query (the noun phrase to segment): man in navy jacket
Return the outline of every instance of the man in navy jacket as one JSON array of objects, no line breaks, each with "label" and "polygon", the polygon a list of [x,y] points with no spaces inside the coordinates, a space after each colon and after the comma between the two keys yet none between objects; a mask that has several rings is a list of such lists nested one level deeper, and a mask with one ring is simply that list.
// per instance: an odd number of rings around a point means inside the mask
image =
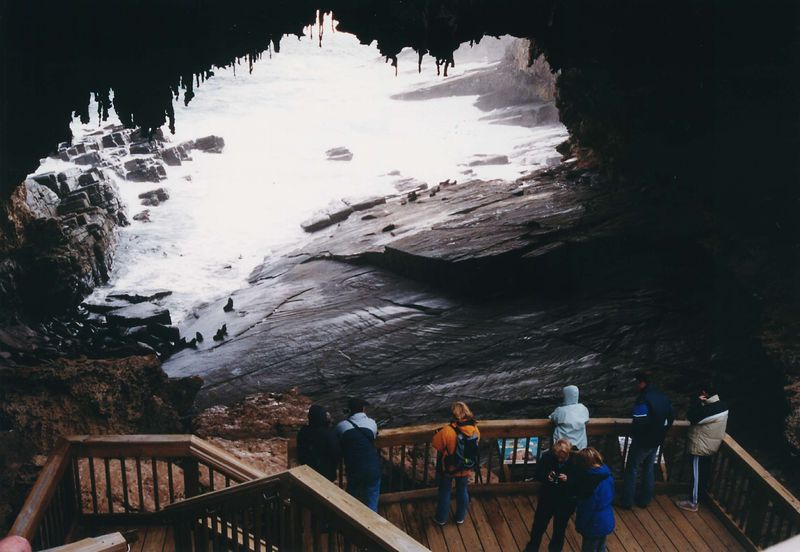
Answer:
[{"label": "man in navy jacket", "polygon": [[[626,464],[623,493],[619,506],[630,509],[635,501],[638,506],[644,508],[651,502],[654,492],[654,465],[658,449],[662,444],[667,431],[674,422],[674,411],[671,403],[667,397],[650,383],[648,375],[642,372],[635,373],[636,387],[639,392],[633,410],[632,418],[631,441]],[[642,484],[638,494],[635,490],[640,468],[642,472]]]}]

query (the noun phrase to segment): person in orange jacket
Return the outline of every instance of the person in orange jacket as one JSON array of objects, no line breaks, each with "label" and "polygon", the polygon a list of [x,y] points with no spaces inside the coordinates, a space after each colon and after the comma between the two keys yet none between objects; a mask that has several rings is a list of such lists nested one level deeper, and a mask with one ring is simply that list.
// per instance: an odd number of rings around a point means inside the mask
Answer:
[{"label": "person in orange jacket", "polygon": [[449,517],[451,490],[453,479],[456,483],[456,511],[455,520],[457,524],[463,523],[466,517],[469,500],[467,488],[470,474],[478,467],[478,446],[480,435],[473,413],[464,402],[456,402],[451,405],[452,420],[435,433],[432,440],[433,447],[441,453],[441,460],[437,468],[439,472],[438,504],[434,521],[440,525],[444,525]]}]

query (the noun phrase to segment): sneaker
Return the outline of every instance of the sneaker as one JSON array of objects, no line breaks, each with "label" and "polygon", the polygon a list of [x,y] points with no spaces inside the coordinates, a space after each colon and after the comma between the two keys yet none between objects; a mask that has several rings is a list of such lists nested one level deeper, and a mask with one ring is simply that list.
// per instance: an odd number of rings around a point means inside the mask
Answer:
[{"label": "sneaker", "polygon": [[456,520],[455,523],[459,525],[463,524],[465,520],[463,519],[461,520]]},{"label": "sneaker", "polygon": [[434,517],[433,519],[432,517],[433,522],[439,526],[443,526],[447,523],[445,522],[441,522]]},{"label": "sneaker", "polygon": [[696,512],[698,511],[698,504],[693,503],[689,500],[678,500],[674,503],[680,508],[687,511]]}]

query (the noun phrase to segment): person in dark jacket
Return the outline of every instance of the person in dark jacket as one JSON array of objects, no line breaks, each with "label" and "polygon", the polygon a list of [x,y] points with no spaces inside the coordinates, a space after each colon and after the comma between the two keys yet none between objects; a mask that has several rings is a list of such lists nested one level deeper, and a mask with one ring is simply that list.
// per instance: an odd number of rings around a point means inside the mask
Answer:
[{"label": "person in dark jacket", "polygon": [[524,552],[538,552],[544,534],[551,519],[554,518],[552,537],[548,548],[548,552],[561,552],[569,519],[575,511],[576,501],[574,488],[575,482],[574,472],[575,468],[572,457],[572,444],[566,439],[559,439],[553,445],[552,449],[544,452],[537,465],[536,478],[541,484],[538,496],[537,505],[531,533],[531,538]]},{"label": "person in dark jacket", "polygon": [[374,445],[378,432],[377,424],[374,419],[367,416],[364,408],[370,404],[365,400],[357,398],[351,398],[348,402],[349,417],[336,425],[336,432],[339,436],[347,477],[347,491],[374,511],[378,511],[381,481],[381,473],[378,452]]},{"label": "person in dark jacket", "polygon": [[575,454],[575,466],[581,472],[575,473],[579,480],[576,486],[576,491],[578,495],[575,524],[577,532],[582,535],[582,543],[581,552],[605,552],[607,536],[612,533],[615,527],[615,522],[612,504],[614,496],[614,480],[611,471],[603,462],[602,456],[595,448],[588,447]]},{"label": "person in dark jacket", "polygon": [[330,423],[330,418],[326,410],[322,406],[314,404],[308,409],[308,424],[299,430],[297,437],[297,446],[298,460],[301,465],[308,465],[331,481],[335,481],[341,456],[341,451],[338,438]]},{"label": "person in dark jacket", "polygon": [[688,434],[688,451],[690,455],[692,464],[692,493],[687,500],[680,500],[675,503],[684,510],[697,512],[699,500],[705,493],[710,475],[711,463],[711,458],[718,450],[725,436],[728,418],[728,405],[720,399],[711,383],[703,386],[698,396],[694,400],[687,414],[687,418],[691,425]]},{"label": "person in dark jacket", "polygon": [[[637,506],[645,508],[653,498],[654,486],[654,465],[658,449],[661,445],[668,430],[674,422],[674,410],[668,398],[651,384],[647,374],[638,371],[635,376],[636,386],[639,393],[634,405],[632,417],[631,440],[625,469],[623,493],[620,503],[621,508],[631,509],[635,499]],[[641,468],[642,483],[638,495],[636,491],[636,483]]]}]

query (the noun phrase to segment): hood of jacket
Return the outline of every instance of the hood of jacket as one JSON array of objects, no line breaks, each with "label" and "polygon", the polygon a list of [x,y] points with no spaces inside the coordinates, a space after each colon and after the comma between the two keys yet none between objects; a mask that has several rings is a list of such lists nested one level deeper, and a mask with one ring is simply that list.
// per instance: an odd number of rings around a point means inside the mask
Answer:
[{"label": "hood of jacket", "polygon": [[579,390],[577,386],[572,385],[568,385],[563,388],[564,401],[564,405],[571,405],[579,403]]},{"label": "hood of jacket", "polygon": [[327,413],[324,407],[315,404],[310,407],[308,411],[308,419],[310,427],[325,427],[329,426]]}]

